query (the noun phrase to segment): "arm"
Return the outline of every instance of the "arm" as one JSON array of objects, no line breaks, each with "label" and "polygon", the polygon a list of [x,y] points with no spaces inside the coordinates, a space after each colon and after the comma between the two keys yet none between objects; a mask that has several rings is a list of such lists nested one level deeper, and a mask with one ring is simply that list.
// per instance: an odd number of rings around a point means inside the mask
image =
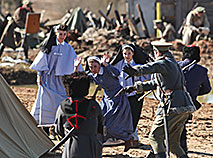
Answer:
[{"label": "arm", "polygon": [[185,25],[189,27],[194,31],[198,31],[199,32],[198,28],[194,26],[193,19],[193,11],[192,11],[187,15],[186,20],[186,21]]},{"label": "arm", "polygon": [[167,73],[167,69],[168,65],[164,62],[166,62],[166,59],[161,59],[163,60],[156,60],[158,61],[148,63],[143,65],[131,67],[133,66],[129,65],[124,66],[123,70],[121,70],[125,72],[130,76],[139,76],[147,74],[160,73],[162,74]]},{"label": "arm", "polygon": [[200,87],[199,93],[198,94],[199,96],[204,95],[210,92],[211,91],[211,87],[209,79],[207,73],[206,74],[204,78],[203,82]]},{"label": "arm", "polygon": [[61,108],[61,107],[60,105],[56,113],[55,125],[56,123],[55,131],[56,133],[63,137],[65,136],[64,131],[63,123],[64,125],[63,118],[63,112]]},{"label": "arm", "polygon": [[157,84],[156,84],[155,80],[150,80],[152,81],[140,82],[142,81],[137,81],[134,86],[138,94],[139,93],[143,93],[144,91],[155,90],[157,88]]}]

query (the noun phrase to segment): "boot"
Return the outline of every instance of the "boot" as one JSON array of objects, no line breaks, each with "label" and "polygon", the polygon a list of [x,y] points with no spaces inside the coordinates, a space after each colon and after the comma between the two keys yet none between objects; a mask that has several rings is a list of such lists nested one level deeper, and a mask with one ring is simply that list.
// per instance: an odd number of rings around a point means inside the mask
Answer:
[{"label": "boot", "polygon": [[134,140],[135,139],[131,138],[127,141],[125,141],[125,147],[124,152],[127,152],[130,148],[134,146]]},{"label": "boot", "polygon": [[190,158],[186,155],[183,155],[179,158]]},{"label": "boot", "polygon": [[155,158],[154,152],[151,150],[146,156],[146,158]]},{"label": "boot", "polygon": [[160,152],[162,153],[155,154],[155,158],[166,158],[166,156],[165,152]]}]

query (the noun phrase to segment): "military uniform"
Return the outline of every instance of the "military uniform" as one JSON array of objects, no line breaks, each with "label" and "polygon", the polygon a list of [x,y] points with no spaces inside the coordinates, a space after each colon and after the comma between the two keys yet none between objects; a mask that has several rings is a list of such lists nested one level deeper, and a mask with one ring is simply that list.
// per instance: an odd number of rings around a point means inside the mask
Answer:
[{"label": "military uniform", "polygon": [[[174,27],[171,23],[163,22],[161,21],[163,20],[155,20],[153,21],[154,25],[154,29],[159,29],[159,37],[165,40],[166,41],[174,41],[175,39],[175,32],[176,32]],[[158,24],[161,26],[157,27],[157,25]]]},{"label": "military uniform", "polygon": [[[182,34],[182,38],[183,44],[187,45],[190,44],[196,39],[197,35],[201,34],[203,33],[208,35],[208,34],[210,31],[210,25],[206,14],[205,13],[205,8],[201,7],[197,7],[188,14],[186,18],[186,22],[184,26]],[[202,16],[198,16],[197,13],[201,13],[200,12],[204,14]]]},{"label": "military uniform", "polygon": [[[167,96],[168,99],[164,105],[166,107],[168,116],[167,117],[169,138],[170,150],[173,153],[178,157],[186,157],[185,153],[180,145],[180,136],[183,129],[185,123],[190,113],[194,112],[196,109],[189,95],[185,90],[183,83],[183,76],[182,72],[174,58],[172,54],[167,50],[169,45],[168,44],[156,43],[152,42],[152,45],[157,48],[161,52],[165,52],[155,60],[156,61],[140,66],[134,66],[135,72],[134,76],[138,76],[146,74],[155,74],[155,79],[150,81],[144,82],[136,82],[135,87],[138,93],[149,90],[157,88],[159,93],[160,98]],[[154,154],[161,158],[165,158],[165,146],[164,141],[165,137],[164,128],[164,122],[162,112],[163,109],[160,103],[156,112],[156,117],[153,124],[149,137],[150,143],[154,152]]]}]

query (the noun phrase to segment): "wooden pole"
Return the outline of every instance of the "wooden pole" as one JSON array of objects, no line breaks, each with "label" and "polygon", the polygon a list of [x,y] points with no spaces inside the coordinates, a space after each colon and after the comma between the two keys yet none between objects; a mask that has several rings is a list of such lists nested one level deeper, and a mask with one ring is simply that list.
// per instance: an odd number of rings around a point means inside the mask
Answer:
[{"label": "wooden pole", "polygon": [[141,24],[142,29],[146,37],[149,38],[150,37],[148,31],[148,29],[145,22],[141,8],[139,4],[136,4],[136,8],[138,13]]}]

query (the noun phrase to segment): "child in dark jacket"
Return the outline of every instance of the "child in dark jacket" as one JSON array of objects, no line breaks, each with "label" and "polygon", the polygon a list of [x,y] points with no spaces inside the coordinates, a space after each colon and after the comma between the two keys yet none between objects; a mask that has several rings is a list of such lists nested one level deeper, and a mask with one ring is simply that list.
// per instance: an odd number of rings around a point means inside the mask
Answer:
[{"label": "child in dark jacket", "polygon": [[84,72],[76,72],[68,76],[64,76],[63,81],[67,94],[69,97],[62,102],[59,107],[56,114],[56,127],[55,131],[63,137],[70,129],[75,128],[75,129],[72,135],[68,140],[65,145],[64,151],[62,157],[65,158],[100,158],[102,151],[102,145],[97,138],[97,134],[99,130],[102,126],[103,117],[102,112],[98,103],[93,99],[87,99],[86,96],[88,95],[90,84],[90,77]]}]

